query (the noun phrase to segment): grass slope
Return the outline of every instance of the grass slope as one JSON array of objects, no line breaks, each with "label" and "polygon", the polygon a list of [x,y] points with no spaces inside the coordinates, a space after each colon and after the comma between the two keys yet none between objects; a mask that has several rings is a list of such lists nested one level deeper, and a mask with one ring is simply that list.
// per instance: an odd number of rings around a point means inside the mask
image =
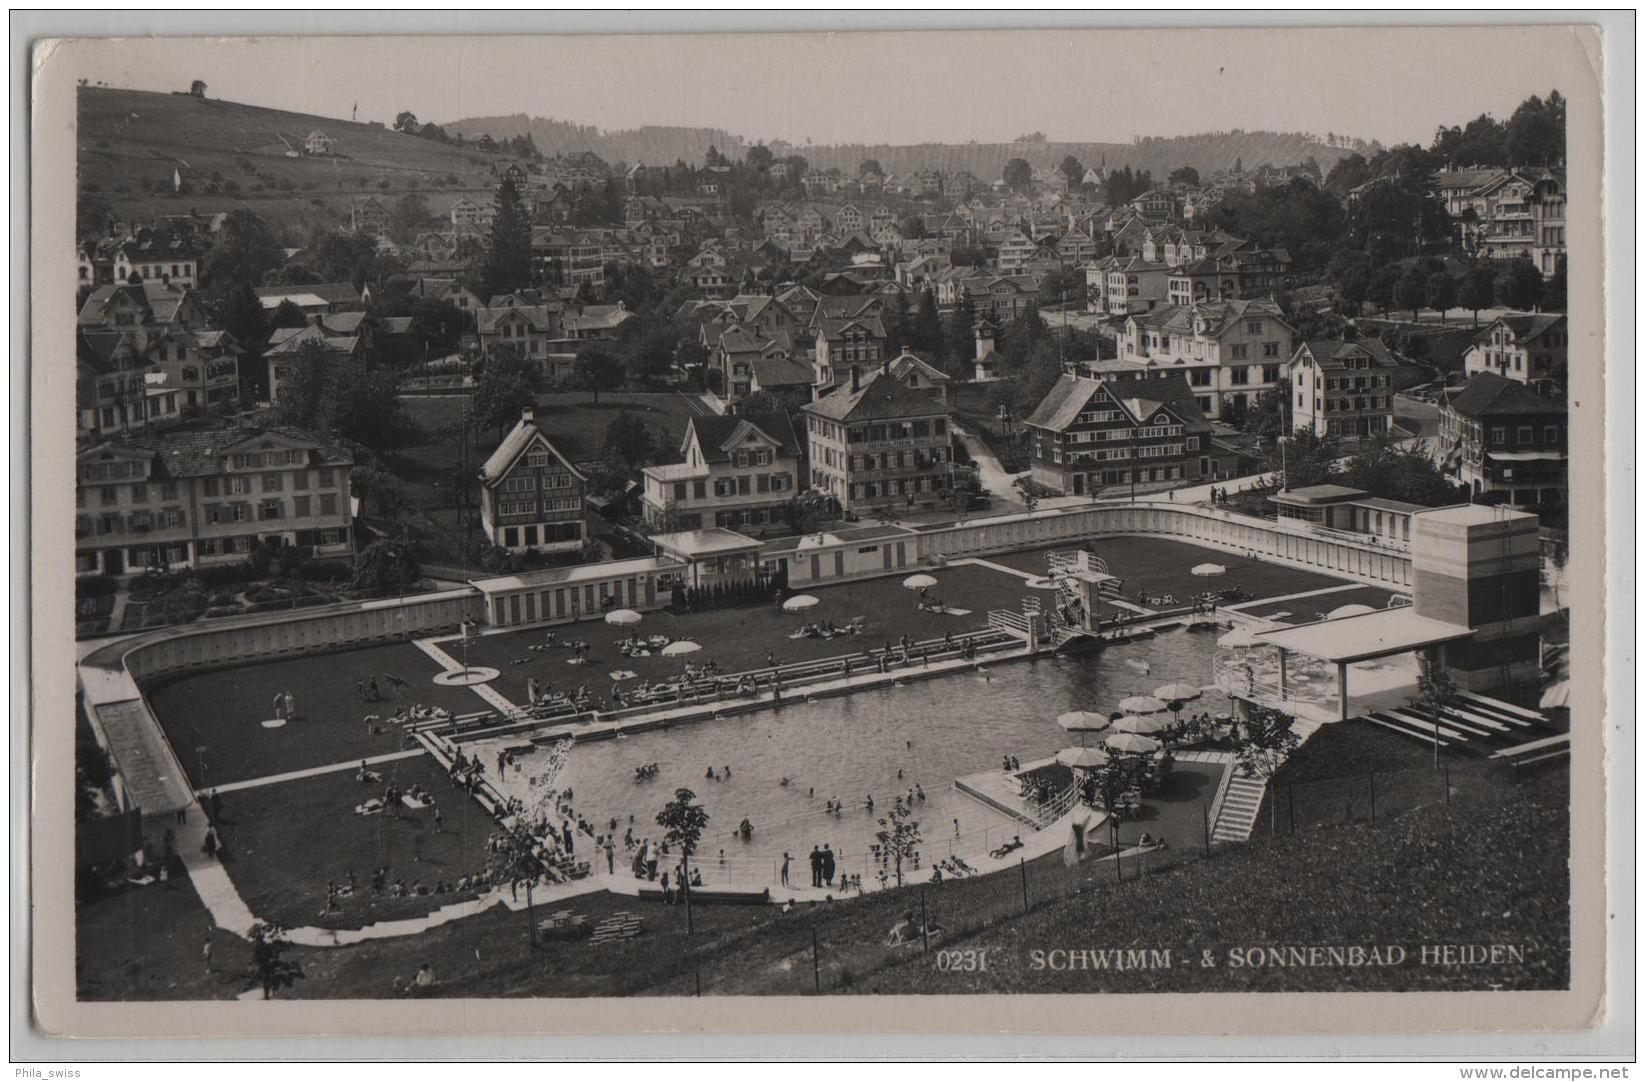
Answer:
[{"label": "grass slope", "polygon": [[[334,229],[346,221],[350,205],[370,194],[387,203],[415,187],[429,199],[432,212],[440,213],[464,191],[490,191],[492,166],[508,160],[473,148],[447,146],[366,124],[207,98],[122,89],[82,87],[78,99],[78,162],[81,187],[93,185],[120,215],[144,220],[153,215],[250,209],[276,226],[319,225]],[[286,157],[316,127],[339,139],[339,157]],[[207,193],[204,188],[214,172],[241,185],[239,193]],[[171,190],[174,169],[195,186],[194,194],[178,195]],[[459,187],[434,189],[434,179],[457,175]],[[251,162],[258,174],[247,174],[237,162],[240,157]],[[141,189],[145,178],[160,189],[152,195]],[[280,192],[281,180],[297,187]],[[251,191],[259,183],[266,191]]]}]

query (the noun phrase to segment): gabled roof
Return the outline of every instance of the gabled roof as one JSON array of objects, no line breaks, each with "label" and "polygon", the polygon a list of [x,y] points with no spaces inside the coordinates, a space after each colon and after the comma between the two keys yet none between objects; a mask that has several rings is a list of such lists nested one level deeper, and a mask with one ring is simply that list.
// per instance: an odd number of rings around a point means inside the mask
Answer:
[{"label": "gabled roof", "polygon": [[744,441],[751,430],[757,432],[779,446],[783,455],[794,456],[799,455],[799,443],[791,423],[785,414],[757,412],[739,415],[692,416],[688,421],[687,442],[694,433],[704,462],[713,463],[730,461],[732,451]]},{"label": "gabled roof", "polygon": [[1179,419],[1188,432],[1209,432],[1211,427],[1202,414],[1192,389],[1182,374],[1173,372],[1167,375],[1118,376],[1101,380],[1083,378],[1067,374],[1061,376],[1024,424],[1059,432],[1065,430],[1087,406],[1094,395],[1102,394],[1120,406],[1135,424],[1144,422],[1158,410],[1164,408]]},{"label": "gabled roof", "polygon": [[941,384],[951,381],[949,376],[916,354],[905,350],[896,357],[887,362],[890,375],[900,381],[911,371],[916,371],[930,383]]},{"label": "gabled roof", "polygon": [[778,355],[762,355],[750,361],[753,372],[753,381],[762,389],[809,386],[814,375],[808,365],[789,357]]},{"label": "gabled roof", "polygon": [[1524,384],[1490,372],[1475,374],[1464,389],[1449,398],[1446,408],[1463,415],[1474,418],[1514,415],[1542,415],[1565,412],[1566,407],[1562,401],[1537,394]]},{"label": "gabled roof", "polygon": [[507,304],[475,310],[477,330],[482,335],[495,332],[505,319],[515,318],[524,322],[534,331],[548,333],[552,326],[551,314],[548,305],[525,305]]},{"label": "gabled roof", "polygon": [[129,455],[133,451],[154,456],[155,477],[213,476],[223,472],[224,458],[236,449],[265,437],[277,445],[312,447],[311,466],[351,466],[354,460],[347,452],[301,430],[293,428],[247,425],[232,425],[227,427],[199,430],[175,430],[161,434],[127,437],[83,452],[82,456],[104,449]]},{"label": "gabled roof", "polygon": [[498,483],[509,471],[521,456],[540,441],[577,480],[586,480],[585,476],[557,449],[532,419],[521,418],[486,461],[480,471],[482,481],[489,486]]},{"label": "gabled roof", "polygon": [[882,377],[881,370],[875,369],[863,375],[858,389],[853,391],[847,383],[818,401],[807,403],[802,407],[804,411],[826,419],[841,422],[926,417],[936,414],[947,415],[953,411],[922,390],[911,389],[894,379]]},{"label": "gabled roof", "polygon": [[1515,345],[1523,345],[1531,343],[1553,328],[1561,324],[1566,320],[1566,315],[1561,314],[1523,314],[1501,316],[1475,336],[1475,341],[1485,341],[1499,323],[1513,332],[1513,341]]},{"label": "gabled roof", "polygon": [[1351,356],[1360,355],[1369,357],[1374,367],[1383,368],[1397,367],[1399,362],[1379,339],[1369,338],[1349,342],[1336,339],[1316,339],[1305,342],[1299,349],[1299,353],[1305,350],[1320,369],[1339,370],[1345,368],[1344,359]]}]

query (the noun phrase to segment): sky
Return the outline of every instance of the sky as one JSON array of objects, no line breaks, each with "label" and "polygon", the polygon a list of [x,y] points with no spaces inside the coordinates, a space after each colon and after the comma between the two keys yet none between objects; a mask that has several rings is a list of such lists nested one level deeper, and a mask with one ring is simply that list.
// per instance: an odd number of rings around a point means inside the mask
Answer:
[{"label": "sky", "polygon": [[1461,124],[1485,111],[1504,119],[1529,94],[1547,94],[1578,50],[1574,37],[1560,28],[1003,31],[619,37],[343,38],[204,40],[133,39],[74,43],[64,55],[90,80],[139,89],[176,90],[203,78],[212,97],[346,119],[357,102],[360,120],[389,121],[404,108],[428,122],[521,112],[614,130],[645,124],[718,127],[751,140],[828,143],[1002,142],[1038,130],[1054,141],[1116,141],[1234,129],[1337,133],[1384,142],[1429,142],[1440,124]]}]

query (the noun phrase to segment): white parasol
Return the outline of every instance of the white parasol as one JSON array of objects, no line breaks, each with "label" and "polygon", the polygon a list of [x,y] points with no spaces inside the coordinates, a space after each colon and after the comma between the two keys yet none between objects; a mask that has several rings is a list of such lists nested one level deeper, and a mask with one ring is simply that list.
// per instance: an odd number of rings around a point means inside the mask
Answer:
[{"label": "white parasol", "polygon": [[1146,716],[1128,715],[1113,722],[1112,726],[1116,734],[1123,733],[1142,735],[1153,735],[1172,728],[1172,723],[1158,715]]},{"label": "white parasol", "polygon": [[1370,606],[1362,604],[1354,603],[1341,606],[1327,613],[1326,619],[1332,620],[1368,614],[1378,611]]},{"label": "white parasol", "polygon": [[1154,696],[1159,699],[1168,703],[1175,701],[1191,701],[1200,697],[1201,693],[1199,687],[1180,682],[1166,684],[1154,690]]},{"label": "white parasol", "polygon": [[1161,748],[1159,742],[1149,737],[1133,733],[1119,732],[1107,738],[1104,743],[1111,750],[1128,754],[1149,754]]},{"label": "white parasol", "polygon": [[1142,715],[1159,713],[1168,709],[1168,704],[1151,696],[1131,696],[1121,700],[1118,704],[1118,708],[1126,713]]},{"label": "white parasol", "polygon": [[1191,568],[1191,574],[1197,577],[1209,577],[1218,576],[1226,573],[1227,569],[1224,565],[1213,563],[1202,563]]},{"label": "white parasol", "polygon": [[675,656],[684,655],[696,652],[703,648],[697,643],[687,640],[681,640],[670,643],[661,649],[662,656]]},{"label": "white parasol", "polygon": [[902,586],[909,589],[919,589],[937,586],[937,581],[935,577],[928,574],[920,573],[905,578],[902,582]]},{"label": "white parasol", "polygon": [[635,624],[642,620],[642,615],[635,610],[623,608],[614,610],[606,614],[605,620],[608,624],[620,626],[627,626]]},{"label": "white parasol", "polygon": [[806,610],[819,604],[821,600],[812,595],[801,594],[790,597],[783,602],[783,610],[787,612],[796,612]]},{"label": "white parasol", "polygon": [[1056,760],[1059,764],[1076,769],[1088,769],[1103,765],[1110,761],[1111,756],[1101,748],[1071,747],[1059,751],[1056,756]]}]

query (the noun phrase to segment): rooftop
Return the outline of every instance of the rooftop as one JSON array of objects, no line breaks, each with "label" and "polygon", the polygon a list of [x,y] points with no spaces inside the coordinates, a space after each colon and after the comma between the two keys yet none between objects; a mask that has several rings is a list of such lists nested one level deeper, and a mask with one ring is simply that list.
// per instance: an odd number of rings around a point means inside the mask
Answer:
[{"label": "rooftop", "polygon": [[689,560],[759,550],[763,543],[728,529],[713,527],[708,528],[653,535],[651,542],[670,555]]},{"label": "rooftop", "polygon": [[525,572],[513,575],[471,580],[471,584],[487,595],[517,590],[601,581],[654,572],[669,572],[679,570],[681,566],[677,560],[664,557],[643,557],[624,561],[576,565]]},{"label": "rooftop", "polygon": [[1320,621],[1257,634],[1260,641],[1283,649],[1336,663],[1350,663],[1398,654],[1471,637],[1474,629],[1418,615],[1412,607],[1406,606],[1332,620]]}]

